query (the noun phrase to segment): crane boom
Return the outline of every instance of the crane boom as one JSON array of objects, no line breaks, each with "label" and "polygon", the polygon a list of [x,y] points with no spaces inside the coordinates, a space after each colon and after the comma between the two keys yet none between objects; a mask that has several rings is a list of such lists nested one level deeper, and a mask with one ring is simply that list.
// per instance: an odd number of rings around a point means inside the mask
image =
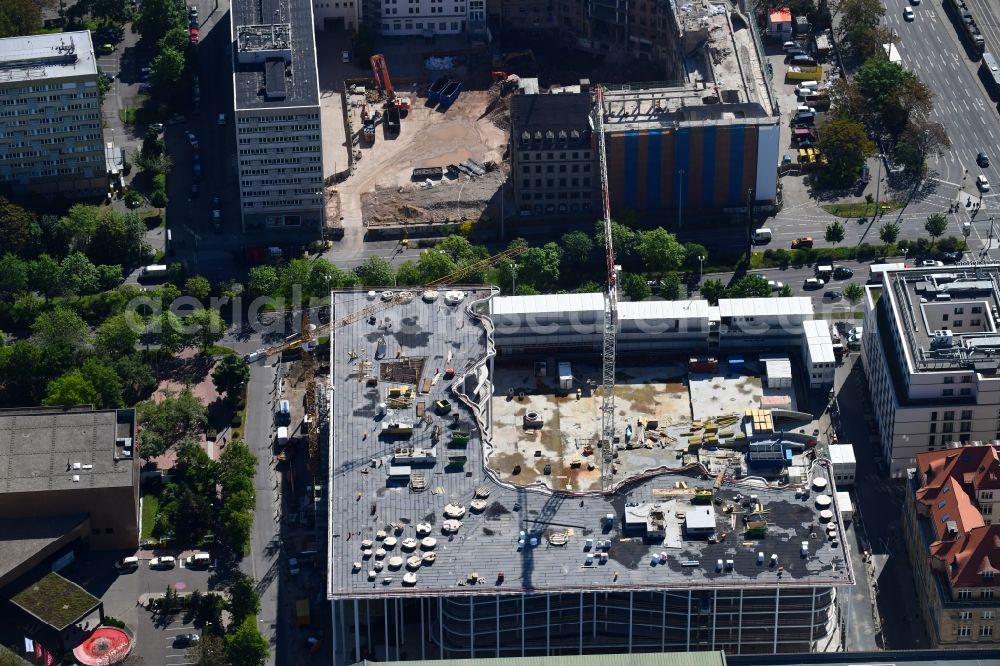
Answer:
[{"label": "crane boom", "polygon": [[[329,332],[368,318],[407,301],[411,297],[404,289],[386,300],[376,301],[339,319],[319,326],[311,332],[304,328],[302,334],[292,339],[286,340],[264,350],[264,355],[269,356],[280,353],[299,346],[310,336],[315,339]],[[516,246],[505,251],[468,265],[438,279],[412,289],[430,289],[455,283],[464,276],[490,267],[504,260],[513,258],[527,250],[527,246]]]},{"label": "crane boom", "polygon": [[603,88],[598,85],[595,89],[595,106],[596,120],[595,125],[598,136],[598,150],[602,195],[607,281],[604,302],[604,323],[602,353],[603,357],[602,380],[602,426],[601,430],[602,462],[601,474],[603,490],[609,491],[613,484],[613,466],[615,439],[615,383],[618,315],[618,277],[613,244],[605,137],[603,124],[604,108]]},{"label": "crane boom", "polygon": [[393,100],[395,96],[394,90],[392,86],[385,58],[382,54],[376,54],[371,56],[370,60],[376,85],[385,92],[389,101]]}]

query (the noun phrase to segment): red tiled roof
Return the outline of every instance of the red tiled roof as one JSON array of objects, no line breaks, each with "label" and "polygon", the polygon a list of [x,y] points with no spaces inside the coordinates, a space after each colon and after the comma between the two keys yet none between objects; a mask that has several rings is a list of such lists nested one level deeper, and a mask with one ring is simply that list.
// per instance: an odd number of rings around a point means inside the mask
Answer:
[{"label": "red tiled roof", "polygon": [[929,508],[931,524],[937,539],[929,546],[930,556],[946,563],[952,587],[973,587],[1000,583],[1000,576],[988,579],[982,576],[982,571],[994,571],[1000,573],[1000,525],[986,525],[974,500],[976,491],[1000,487],[1000,459],[994,446],[968,446],[939,452],[919,453],[917,459],[920,487],[916,492],[916,501]]}]

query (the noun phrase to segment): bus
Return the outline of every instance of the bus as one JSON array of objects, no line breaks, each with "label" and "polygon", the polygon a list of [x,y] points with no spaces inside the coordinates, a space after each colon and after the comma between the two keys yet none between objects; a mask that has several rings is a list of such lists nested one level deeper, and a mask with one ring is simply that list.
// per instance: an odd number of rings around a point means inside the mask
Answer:
[{"label": "bus", "polygon": [[981,63],[981,74],[989,92],[992,95],[1000,95],[1000,68],[995,57],[990,52],[984,52]]}]

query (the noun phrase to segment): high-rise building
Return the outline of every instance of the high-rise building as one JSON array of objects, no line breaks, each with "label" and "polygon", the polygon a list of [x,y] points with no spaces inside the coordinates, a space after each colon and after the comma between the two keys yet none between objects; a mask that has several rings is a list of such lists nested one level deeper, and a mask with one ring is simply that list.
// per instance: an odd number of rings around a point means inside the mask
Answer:
[{"label": "high-rise building", "polygon": [[0,185],[17,188],[26,188],[37,192],[81,196],[106,192],[108,181],[98,82],[99,73],[89,30],[0,39]]},{"label": "high-rise building", "polygon": [[980,649],[1000,645],[1000,622],[997,617],[1000,606],[1000,525],[992,522],[1000,516],[1000,457],[995,446],[967,446],[940,451],[916,453],[916,467],[908,470],[907,509],[904,516],[907,542],[919,599],[918,607],[933,647]]},{"label": "high-rise building", "polygon": [[916,465],[917,453],[944,449],[954,443],[988,442],[1000,438],[1000,358],[998,264],[966,265],[924,269],[872,270],[874,284],[869,285],[863,303],[865,310],[862,338],[862,358],[868,381],[874,420],[872,424],[890,475],[900,477]]},{"label": "high-rise building", "polygon": [[287,229],[321,229],[325,219],[321,128],[318,76],[311,0],[262,0],[236,0],[231,6],[235,100],[235,123],[237,142],[241,218],[244,231]]}]

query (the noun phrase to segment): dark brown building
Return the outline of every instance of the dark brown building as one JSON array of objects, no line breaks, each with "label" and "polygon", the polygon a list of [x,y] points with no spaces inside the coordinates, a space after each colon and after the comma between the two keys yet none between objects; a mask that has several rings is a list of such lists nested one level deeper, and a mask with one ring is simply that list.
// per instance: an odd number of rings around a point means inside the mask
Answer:
[{"label": "dark brown building", "polygon": [[600,192],[596,137],[591,125],[592,95],[588,91],[577,93],[518,95],[511,100],[511,132],[512,177],[517,209],[522,216],[568,216],[599,209],[597,196]]},{"label": "dark brown building", "polygon": [[49,558],[61,555],[73,547],[85,544],[94,549],[104,550],[137,548],[139,543],[139,466],[134,454],[135,413],[132,409],[95,411],[89,408],[70,408],[39,407],[0,410],[0,535],[0,586],[7,584]]}]

